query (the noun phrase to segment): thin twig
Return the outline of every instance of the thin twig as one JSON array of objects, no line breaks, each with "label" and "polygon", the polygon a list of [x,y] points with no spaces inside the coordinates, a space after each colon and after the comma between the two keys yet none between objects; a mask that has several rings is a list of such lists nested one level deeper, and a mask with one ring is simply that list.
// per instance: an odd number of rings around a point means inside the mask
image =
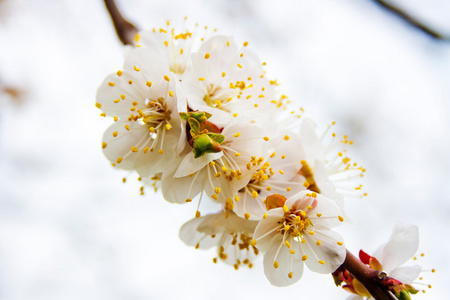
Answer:
[{"label": "thin twig", "polygon": [[380,271],[373,270],[365,265],[356,257],[352,253],[347,250],[346,258],[342,266],[350,272],[358,281],[362,283],[372,296],[377,300],[396,300],[395,296],[394,296],[380,284],[381,282]]},{"label": "thin twig", "polygon": [[105,5],[110,15],[114,25],[117,34],[121,42],[125,45],[133,45],[134,37],[137,31],[138,31],[135,25],[134,25],[125,19],[120,12],[115,3],[114,0],[104,0]]},{"label": "thin twig", "polygon": [[398,7],[384,0],[372,0],[376,3],[385,9],[396,15],[411,25],[415,28],[421,31],[431,37],[439,40],[450,41],[450,38],[432,29]]}]

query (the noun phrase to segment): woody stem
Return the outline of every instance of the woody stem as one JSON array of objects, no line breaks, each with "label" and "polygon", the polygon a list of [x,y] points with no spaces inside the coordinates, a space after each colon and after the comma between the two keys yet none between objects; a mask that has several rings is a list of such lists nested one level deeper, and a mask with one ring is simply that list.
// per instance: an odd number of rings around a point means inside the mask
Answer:
[{"label": "woody stem", "polygon": [[376,300],[396,300],[396,297],[392,295],[389,291],[385,289],[381,283],[382,276],[380,276],[380,271],[373,270],[368,267],[364,264],[356,257],[349,251],[347,250],[346,258],[342,266],[344,268],[350,272],[369,292]]},{"label": "woody stem", "polygon": [[133,45],[133,40],[135,35],[138,30],[135,26],[124,18],[120,12],[114,1],[115,0],[104,0],[105,5],[110,15],[119,39],[125,45]]}]

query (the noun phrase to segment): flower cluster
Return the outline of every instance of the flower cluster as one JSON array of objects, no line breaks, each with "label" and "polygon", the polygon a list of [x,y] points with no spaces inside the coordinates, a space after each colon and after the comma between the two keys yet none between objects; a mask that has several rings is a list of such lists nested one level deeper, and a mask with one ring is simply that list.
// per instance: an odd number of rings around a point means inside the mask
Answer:
[{"label": "flower cluster", "polygon": [[[358,180],[366,170],[348,158],[345,148],[353,143],[346,135],[339,139],[332,130],[333,122],[320,137],[314,122],[303,116],[303,110],[291,103],[285,95],[279,94],[277,81],[268,78],[264,69],[265,64],[249,49],[248,42],[238,44],[230,36],[211,34],[200,37],[197,31],[177,32],[169,26],[136,34],[136,45],[127,52],[122,69],[107,77],[98,89],[96,106],[102,110],[101,116],[113,118],[114,122],[104,133],[102,145],[103,151],[114,167],[137,172],[144,183],[160,189],[165,199],[173,203],[197,202],[195,218],[184,224],[180,231],[180,238],[188,245],[198,248],[217,247],[217,256],[212,261],[222,261],[237,268],[244,266],[252,267],[254,259],[260,252],[264,254],[264,270],[269,281],[276,286],[285,286],[295,283],[302,276],[304,264],[311,270],[321,273],[332,273],[343,263],[346,254],[343,238],[331,229],[344,222],[343,201],[344,195],[363,196]],[[220,204],[220,212],[201,216],[199,209],[201,201],[211,201]]]}]

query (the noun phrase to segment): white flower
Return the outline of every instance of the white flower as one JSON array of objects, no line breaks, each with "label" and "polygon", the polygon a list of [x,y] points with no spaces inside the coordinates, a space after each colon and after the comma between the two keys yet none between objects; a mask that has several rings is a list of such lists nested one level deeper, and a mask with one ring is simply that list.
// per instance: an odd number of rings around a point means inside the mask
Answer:
[{"label": "white flower", "polygon": [[103,110],[103,116],[109,116],[114,118],[115,123],[108,128],[103,137],[103,151],[106,157],[116,166],[123,169],[136,170],[142,176],[149,176],[163,171],[167,163],[172,160],[175,155],[175,150],[182,131],[180,118],[178,114],[179,110],[186,110],[186,103],[176,77],[163,62],[158,53],[149,49],[137,48],[129,52],[125,60],[124,69],[107,77],[97,91],[97,107]]},{"label": "white flower", "polygon": [[305,157],[302,163],[302,168],[301,173],[307,180],[307,185],[309,189],[333,199],[337,202],[342,210],[343,206],[344,195],[354,194],[361,191],[362,186],[358,181],[363,175],[365,169],[355,163],[346,155],[346,150],[342,147],[353,144],[353,141],[349,140],[347,136],[343,136],[342,140],[338,140],[335,133],[331,133],[332,139],[328,145],[324,145],[324,140],[328,132],[328,130],[319,138],[316,131],[316,126],[312,120],[305,118],[301,124],[299,135],[303,145],[305,153]]},{"label": "white flower", "polygon": [[275,101],[272,84],[264,76],[262,65],[256,55],[247,49],[247,42],[240,48],[230,36],[217,35],[212,37],[203,44],[198,51],[191,55],[192,64],[184,74],[182,84],[190,107],[194,110],[206,111],[212,114],[222,122],[226,122],[235,115],[245,115],[252,120],[263,118],[272,118],[273,114],[270,110],[271,101]]},{"label": "white flower", "polygon": [[254,234],[259,249],[265,251],[264,260],[264,268],[266,276],[271,283],[276,286],[288,286],[299,280],[302,276],[304,262],[313,271],[325,274],[335,271],[344,261],[346,252],[341,236],[330,229],[339,225],[343,218],[339,215],[340,211],[335,202],[322,195],[307,191],[302,191],[287,199],[283,206],[269,210],[266,217],[259,221]]},{"label": "white flower", "polygon": [[[361,251],[360,254],[360,258],[362,262],[368,265],[373,269],[380,271],[384,271],[388,276],[400,282],[399,285],[404,284],[409,285],[413,284],[413,281],[418,277],[422,270],[422,269],[419,265],[403,266],[407,261],[412,259],[418,249],[419,243],[419,236],[418,227],[414,225],[402,224],[397,224],[388,242],[377,250],[373,256],[371,256]],[[361,295],[353,295],[347,298],[348,299],[356,300],[361,299],[373,299],[365,288],[358,282],[353,281],[353,289]]]},{"label": "white flower", "polygon": [[[231,211],[224,210],[215,214],[210,214],[203,217],[193,219],[184,224],[180,230],[180,238],[189,246],[202,249],[206,249],[217,246],[218,258],[229,265],[233,265],[236,270],[241,264],[246,265],[250,268],[253,266],[252,262],[259,252],[257,248],[251,244],[253,232],[258,222],[250,221],[240,218]],[[214,257],[213,261],[216,263],[218,259]]]},{"label": "white flower", "polygon": [[[208,153],[196,158],[190,145],[184,152],[180,154],[180,158],[171,162],[164,173],[162,180],[162,189],[165,199],[171,202],[181,203],[190,202],[201,190],[205,190],[214,200],[218,200],[218,195],[222,193],[228,195],[234,195],[250,180],[254,167],[248,165],[254,156],[258,157],[267,152],[267,146],[262,134],[262,130],[248,122],[237,122],[235,118],[234,122],[224,127],[221,133],[224,137],[224,141],[220,146],[222,150],[215,153]],[[225,199],[229,204],[228,208],[232,209],[233,204],[230,198]]]},{"label": "white flower", "polygon": [[305,179],[299,172],[302,166],[300,162],[304,157],[304,154],[301,142],[295,134],[291,134],[268,140],[269,148],[268,154],[251,162],[257,167],[247,185],[239,190],[236,197],[232,198],[240,200],[234,203],[234,212],[240,217],[252,220],[260,220],[267,211],[265,203],[265,199],[269,196],[275,193],[282,194],[287,197],[295,194],[300,191],[305,189],[304,185]]}]

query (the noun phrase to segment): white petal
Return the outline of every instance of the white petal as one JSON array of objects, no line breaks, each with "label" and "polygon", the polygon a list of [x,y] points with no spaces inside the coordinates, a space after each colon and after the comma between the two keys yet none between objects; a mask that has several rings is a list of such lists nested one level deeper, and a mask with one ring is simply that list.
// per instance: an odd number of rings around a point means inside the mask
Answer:
[{"label": "white petal", "polygon": [[256,228],[254,233],[254,237],[257,241],[257,246],[259,250],[265,251],[267,250],[272,239],[276,235],[280,235],[275,230],[282,227],[280,222],[281,222],[284,215],[282,208],[277,208],[275,209],[271,209],[268,213],[266,219],[261,219],[258,224]]},{"label": "white petal", "polygon": [[[344,245],[341,246],[337,244],[338,241],[343,242],[342,237],[336,232],[329,230],[315,230],[314,235],[306,234],[304,237],[307,243],[301,244],[303,252],[309,257],[305,262],[308,268],[315,272],[326,274],[334,272],[344,261],[346,256],[346,250]],[[319,247],[316,243],[319,239],[321,243]],[[319,263],[319,260],[320,260],[326,263],[324,264]]]},{"label": "white petal", "polygon": [[418,227],[413,225],[401,224],[397,224],[388,242],[384,247],[380,261],[385,271],[389,273],[392,270],[398,267],[403,264],[407,261],[414,256],[418,249],[419,241],[419,236]]},{"label": "white petal", "polygon": [[209,163],[214,160],[219,158],[223,155],[223,151],[216,153],[207,153],[200,157],[194,159],[194,155],[191,150],[184,158],[180,164],[174,176],[175,177],[180,177],[187,176],[196,172],[204,167]]},{"label": "white petal", "polygon": [[411,284],[419,275],[421,273],[422,267],[418,266],[419,265],[416,265],[412,266],[405,266],[397,268],[390,272],[388,275],[389,276],[398,280],[404,284]]},{"label": "white petal", "polygon": [[205,175],[204,172],[199,172],[195,173],[192,177],[188,176],[177,178],[174,177],[175,171],[179,164],[179,160],[174,160],[167,168],[163,174],[161,185],[164,198],[168,201],[174,203],[186,203],[187,198],[192,199],[201,192],[202,188],[202,181]]},{"label": "white petal", "polygon": [[[281,234],[277,234],[271,241],[268,251],[264,254],[264,271],[267,278],[271,284],[280,287],[292,285],[300,279],[303,273],[304,266],[299,253],[291,254],[284,242]],[[277,269],[274,266],[274,261],[277,261],[279,265]],[[292,271],[292,279],[287,275]]]},{"label": "white petal", "polygon": [[198,243],[200,249],[207,249],[217,245],[220,238],[216,236],[214,239],[210,236],[197,230],[198,226],[204,221],[203,217],[199,218],[195,218],[187,222],[180,228],[179,235],[180,239],[188,246],[196,247]]}]

